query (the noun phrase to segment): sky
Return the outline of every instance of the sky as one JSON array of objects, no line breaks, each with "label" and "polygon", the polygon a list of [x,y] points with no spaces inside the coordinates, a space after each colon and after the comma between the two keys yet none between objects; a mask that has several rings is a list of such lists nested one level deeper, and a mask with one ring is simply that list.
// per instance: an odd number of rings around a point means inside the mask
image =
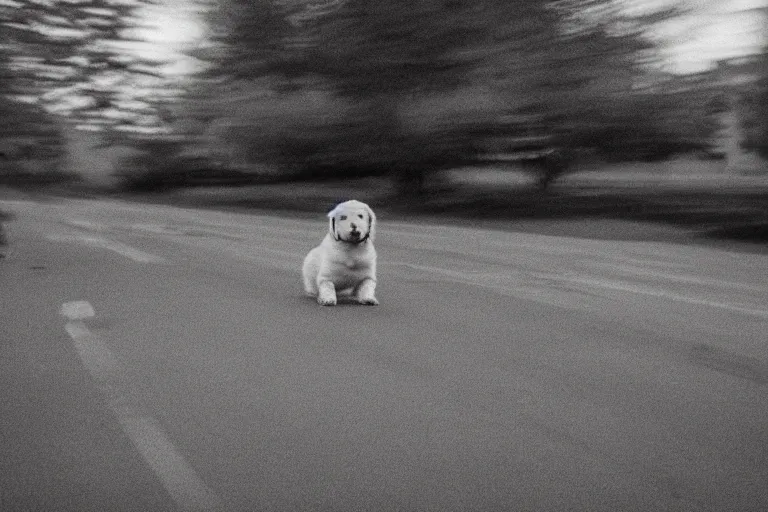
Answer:
[{"label": "sky", "polygon": [[169,62],[164,71],[170,75],[182,75],[196,69],[194,59],[183,54],[184,49],[199,43],[205,37],[206,29],[200,18],[198,3],[186,0],[166,0],[155,5],[143,8],[140,14],[143,18],[144,27],[133,31],[130,35],[145,40],[145,44],[133,44],[134,51],[143,57]]},{"label": "sky", "polygon": [[755,52],[765,45],[768,32],[768,0],[696,0],[682,1],[660,0],[623,0],[628,8],[639,8],[651,6],[673,6],[690,8],[688,13],[659,27],[655,32],[664,44],[663,54],[666,58],[668,70],[678,73],[686,73],[702,71],[712,66],[715,61]]}]

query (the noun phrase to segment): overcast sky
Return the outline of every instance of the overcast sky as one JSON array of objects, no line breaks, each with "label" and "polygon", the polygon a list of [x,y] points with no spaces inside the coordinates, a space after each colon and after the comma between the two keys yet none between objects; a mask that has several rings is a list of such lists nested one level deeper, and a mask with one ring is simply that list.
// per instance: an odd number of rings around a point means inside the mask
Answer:
[{"label": "overcast sky", "polygon": [[717,60],[755,52],[765,45],[768,32],[767,10],[768,0],[622,0],[631,9],[640,9],[650,7],[677,6],[690,8],[690,13],[667,23],[656,30],[657,35],[665,42],[665,53],[669,70],[680,73],[702,71],[713,64]]}]

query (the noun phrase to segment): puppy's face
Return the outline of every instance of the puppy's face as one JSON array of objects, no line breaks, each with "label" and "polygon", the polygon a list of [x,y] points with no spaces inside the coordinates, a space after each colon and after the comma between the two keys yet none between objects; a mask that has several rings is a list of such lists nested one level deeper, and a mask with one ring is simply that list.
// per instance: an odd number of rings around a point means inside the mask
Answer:
[{"label": "puppy's face", "polygon": [[360,243],[364,241],[373,239],[375,224],[375,215],[369,206],[359,201],[353,200],[338,205],[328,214],[329,220],[329,230],[332,237],[336,240],[352,243]]}]

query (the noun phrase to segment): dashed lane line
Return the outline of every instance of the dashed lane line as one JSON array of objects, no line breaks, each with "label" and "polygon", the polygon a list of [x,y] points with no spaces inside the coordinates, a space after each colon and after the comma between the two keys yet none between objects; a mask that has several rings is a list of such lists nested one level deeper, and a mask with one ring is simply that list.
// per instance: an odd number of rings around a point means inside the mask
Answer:
[{"label": "dashed lane line", "polygon": [[98,236],[82,235],[68,235],[50,234],[46,236],[49,241],[82,243],[86,245],[111,251],[130,259],[139,263],[162,263],[166,261],[164,258],[140,250],[125,244],[102,237]]},{"label": "dashed lane line", "polygon": [[[530,272],[531,277],[545,280],[579,285],[585,287],[609,290],[661,298],[668,300],[730,311],[764,319],[768,319],[768,310],[743,304],[736,304],[680,294],[665,290],[613,280],[574,276],[568,276],[551,273]],[[495,279],[488,283],[488,277],[492,278],[494,274],[481,274],[469,271],[455,270],[432,266],[414,264],[406,262],[392,261],[383,265],[403,266],[415,270],[443,276],[452,281],[480,287],[494,289],[527,298],[537,300],[528,294],[519,293],[518,289],[514,286],[500,285]],[[508,273],[502,277],[509,277]]]},{"label": "dashed lane line", "polygon": [[221,510],[221,500],[203,481],[174,445],[159,423],[150,415],[144,412],[144,407],[136,397],[119,361],[102,340],[88,329],[83,320],[96,316],[93,307],[86,301],[73,301],[62,304],[60,314],[69,320],[64,328],[71,338],[81,360],[105,398],[110,409],[127,435],[148,465],[157,476],[175,503],[184,511],[210,511]]}]

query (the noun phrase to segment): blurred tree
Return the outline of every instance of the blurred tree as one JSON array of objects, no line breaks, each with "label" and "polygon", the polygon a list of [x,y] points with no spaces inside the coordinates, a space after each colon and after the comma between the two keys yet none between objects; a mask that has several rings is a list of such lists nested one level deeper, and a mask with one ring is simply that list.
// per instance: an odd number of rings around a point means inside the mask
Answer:
[{"label": "blurred tree", "polygon": [[108,0],[66,0],[54,2],[43,0],[14,0],[0,4],[0,38],[6,58],[5,70],[12,75],[3,84],[4,94],[38,103],[50,111],[68,114],[71,121],[106,126],[130,123],[141,116],[130,114],[137,106],[126,107],[125,90],[136,84],[136,76],[157,76],[158,62],[138,57],[138,53],[126,50],[126,45],[135,42],[128,34],[127,29],[138,26],[137,10],[151,0],[116,2]]},{"label": "blurred tree", "polygon": [[289,18],[295,8],[286,2],[238,0],[223,0],[218,6],[208,11],[207,18],[211,33],[209,44],[190,51],[191,55],[211,63],[202,76],[230,79],[253,78],[271,74],[278,70],[288,73],[290,68],[289,62],[291,53],[290,38],[301,33],[289,23]]},{"label": "blurred tree", "polygon": [[13,81],[14,77],[11,67],[11,55],[6,45],[0,45],[0,117],[3,121],[0,125],[0,151],[3,155],[0,164],[0,181],[7,183],[29,182],[32,176],[31,162],[45,162],[45,174],[49,176],[58,171],[58,160],[64,153],[64,142],[61,129],[61,124],[57,118],[31,102],[14,99]]},{"label": "blurred tree", "polygon": [[[648,29],[655,24],[681,14],[677,9],[652,10],[644,14],[627,14],[622,3],[597,0],[560,0],[553,4],[563,17],[564,31],[550,51],[551,64],[546,71],[546,102],[560,121],[560,130],[583,143],[592,136],[591,145],[597,144],[599,150],[600,137],[592,137],[594,128],[609,132],[616,129],[626,132],[649,129],[661,120],[665,111],[670,105],[662,95],[647,94],[638,86],[652,67],[660,62],[656,44],[647,37]],[[621,135],[614,133],[612,138],[621,143]]]},{"label": "blurred tree", "polygon": [[[472,84],[471,72],[492,54],[504,51],[493,40],[511,32],[538,39],[546,25],[551,36],[556,28],[556,15],[544,9],[545,2],[398,0],[379,2],[367,0],[330,1],[325,3],[294,1],[253,3],[230,0],[211,18],[217,29],[214,45],[204,53],[212,56],[208,76],[231,80],[244,77],[279,76],[280,90],[287,92],[311,83],[346,98],[353,107],[347,112],[349,117],[332,126],[319,126],[314,136],[301,134],[302,143],[293,144],[288,141],[278,153],[286,160],[293,158],[287,153],[296,152],[295,160],[352,171],[351,167],[396,170],[400,175],[418,177],[431,165],[440,165],[453,159],[455,140],[435,135],[438,126],[414,135],[403,123],[402,112],[405,102],[415,95],[437,94]],[[501,13],[510,14],[509,3],[517,6],[513,15],[502,19],[515,20],[513,28],[501,27],[498,21]],[[327,140],[312,142],[318,136]],[[325,148],[325,156],[316,155]]]},{"label": "blurred tree", "polygon": [[339,92],[360,102],[369,128],[369,137],[375,138],[380,160],[400,179],[402,192],[420,192],[423,188],[426,173],[433,169],[459,164],[469,143],[460,126],[473,119],[462,119],[464,112],[458,111],[439,120],[438,112],[423,111],[421,115],[436,119],[432,122],[416,121],[421,129],[413,130],[413,123],[404,123],[408,116],[404,103],[410,98],[440,97],[456,90],[470,91],[480,80],[485,88],[501,81],[507,89],[514,80],[519,97],[528,97],[537,85],[534,75],[516,73],[510,68],[515,56],[536,60],[538,51],[557,35],[559,19],[546,2],[495,0],[472,1],[466,0],[392,0],[385,2],[370,0],[349,0],[335,11],[317,20],[318,45],[312,56],[313,71],[332,81]]},{"label": "blurred tree", "polygon": [[[263,152],[281,161],[352,172],[355,167],[389,171],[403,178],[405,189],[419,190],[427,170],[461,163],[469,145],[463,127],[516,111],[535,112],[557,124],[564,139],[586,142],[596,125],[623,126],[626,138],[644,115],[651,130],[651,115],[662,107],[643,112],[632,88],[652,58],[654,46],[644,35],[649,24],[673,15],[673,10],[628,17],[614,0],[352,0],[251,2],[243,0],[225,0],[211,18],[215,30],[212,44],[202,52],[211,64],[206,77],[216,79],[222,92],[236,79],[256,80],[274,76],[269,92],[238,103],[240,112],[252,110],[254,125],[268,118],[271,126],[281,124],[267,105],[279,103],[274,91],[303,98],[295,89],[312,88],[322,96],[332,94],[343,98],[350,106],[340,118],[305,108],[305,118],[295,114],[308,103],[286,101],[298,122],[278,129],[282,142],[256,129],[252,146],[278,145],[277,150]],[[592,135],[590,143],[600,144],[600,138]]]},{"label": "blurred tree", "polygon": [[753,112],[749,118],[751,125],[747,127],[747,139],[745,144],[746,148],[754,151],[764,158],[768,160],[768,45],[763,50],[758,59],[759,73],[760,75],[755,85],[755,89],[746,97],[749,101],[748,108]]}]

